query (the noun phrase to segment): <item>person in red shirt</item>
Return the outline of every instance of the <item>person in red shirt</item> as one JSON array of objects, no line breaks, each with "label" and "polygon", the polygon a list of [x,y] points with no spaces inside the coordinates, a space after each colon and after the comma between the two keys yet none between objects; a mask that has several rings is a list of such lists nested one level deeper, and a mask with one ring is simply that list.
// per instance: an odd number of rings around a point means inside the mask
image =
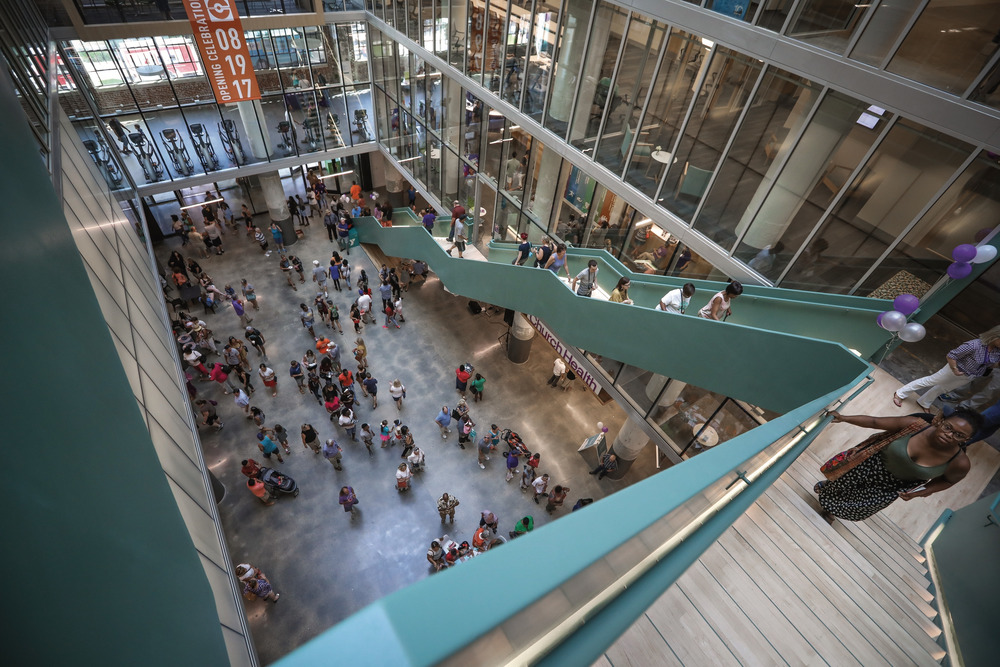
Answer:
[{"label": "person in red shirt", "polygon": [[467,364],[462,364],[456,370],[456,389],[464,395],[467,389],[467,384],[471,374],[468,369],[472,367]]},{"label": "person in red shirt", "polygon": [[352,185],[350,189],[350,195],[353,200],[361,200],[362,188],[355,182],[357,181],[352,181]]},{"label": "person in red shirt", "polygon": [[333,345],[332,341],[324,336],[320,338],[316,339],[316,349],[320,354],[325,355],[329,353]]},{"label": "person in red shirt", "polygon": [[249,478],[257,478],[260,473],[260,466],[253,458],[241,461],[242,468],[240,472]]}]

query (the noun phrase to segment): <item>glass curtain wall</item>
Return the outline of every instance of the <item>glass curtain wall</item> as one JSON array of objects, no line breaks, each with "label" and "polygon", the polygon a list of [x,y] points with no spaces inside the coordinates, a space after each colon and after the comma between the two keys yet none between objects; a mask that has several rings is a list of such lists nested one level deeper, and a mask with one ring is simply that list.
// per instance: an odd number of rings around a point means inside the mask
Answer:
[{"label": "glass curtain wall", "polygon": [[[514,243],[523,232],[535,243],[547,234],[575,245],[605,249],[635,272],[718,279],[722,274],[694,250],[638,211],[616,192],[616,181],[598,183],[580,166],[592,159],[617,171],[645,197],[685,221],[769,282],[794,288],[852,293],[885,293],[906,274],[930,284],[940,277],[947,244],[988,226],[1000,179],[988,156],[973,157],[973,147],[942,133],[933,132],[862,99],[851,97],[702,38],[598,2],[588,13],[568,2],[560,15],[537,2],[520,15],[511,5],[506,16],[500,86],[492,70],[474,90],[465,89],[372,30],[374,81],[384,91],[386,148],[448,208],[456,198],[475,209],[478,235]],[[553,131],[564,134],[581,156],[570,162],[493,107],[492,100],[521,89],[523,107]],[[953,225],[945,201],[973,197],[977,206],[962,205],[955,233],[941,233],[936,227]],[[577,96],[571,108],[558,109],[559,87]],[[528,34],[523,56],[509,41],[513,34]],[[490,4],[484,30],[501,16]],[[551,98],[531,96],[551,89]]]},{"label": "glass curtain wall", "polygon": [[[356,145],[374,140],[367,35],[364,23],[245,32],[245,37],[261,92],[261,100],[217,105],[191,35],[133,38],[95,42],[69,41],[61,45],[67,64],[79,72],[88,90],[61,90],[58,98],[85,140],[92,140],[95,121],[109,125],[124,166],[138,184],[171,180],[274,159]],[[93,119],[81,93],[93,99],[100,118]]]},{"label": "glass curtain wall", "polygon": [[601,372],[645,418],[647,422],[661,434],[669,445],[684,458],[689,458],[722,444],[780,415],[713,392],[608,358],[588,354],[588,358],[595,363]]}]

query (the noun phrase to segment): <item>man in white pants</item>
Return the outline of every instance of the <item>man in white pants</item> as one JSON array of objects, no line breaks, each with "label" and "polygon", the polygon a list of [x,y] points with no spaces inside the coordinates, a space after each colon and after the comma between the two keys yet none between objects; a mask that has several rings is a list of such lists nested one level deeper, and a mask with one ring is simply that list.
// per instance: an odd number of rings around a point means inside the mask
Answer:
[{"label": "man in white pants", "polygon": [[901,407],[902,401],[917,390],[930,387],[917,400],[918,406],[928,410],[939,395],[966,385],[976,378],[984,376],[1000,363],[1000,325],[984,333],[978,338],[967,341],[947,354],[945,366],[931,375],[914,380],[895,392],[893,399],[896,406]]}]

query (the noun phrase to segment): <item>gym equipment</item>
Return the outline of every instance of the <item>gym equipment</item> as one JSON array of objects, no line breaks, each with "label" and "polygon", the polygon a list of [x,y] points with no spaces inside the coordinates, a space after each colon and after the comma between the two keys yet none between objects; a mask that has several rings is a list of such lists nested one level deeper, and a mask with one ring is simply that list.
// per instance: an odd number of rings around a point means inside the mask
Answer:
[{"label": "gym equipment", "polygon": [[289,121],[279,121],[277,129],[283,141],[278,146],[285,150],[288,155],[293,154],[297,149],[297,141],[295,135],[294,129]]},{"label": "gym equipment", "polygon": [[207,129],[200,123],[190,124],[190,126],[195,150],[206,172],[219,169],[219,162],[210,139]]},{"label": "gym equipment", "polygon": [[220,140],[229,158],[236,167],[247,162],[238,129],[237,125],[230,119],[225,119],[218,124],[219,134]]},{"label": "gym equipment", "polygon": [[104,139],[98,136],[96,141],[92,140],[84,140],[83,144],[100,171],[108,183],[114,188],[119,187],[123,181],[123,177],[116,163],[111,157],[110,150]]},{"label": "gym equipment", "polygon": [[175,129],[169,128],[160,131],[162,142],[177,172],[188,177],[194,173],[194,166],[191,162],[189,154],[182,138]]},{"label": "gym equipment", "polygon": [[151,143],[145,135],[140,125],[136,124],[135,130],[127,135],[135,148],[135,153],[147,182],[157,182],[162,180],[164,172],[161,162]]},{"label": "gym equipment", "polygon": [[310,149],[315,150],[319,144],[320,122],[318,117],[309,116],[304,119],[303,125],[305,141],[309,144]]},{"label": "gym equipment", "polygon": [[357,129],[356,130],[360,137],[360,142],[365,142],[373,140],[367,127],[368,113],[366,109],[362,108],[354,110],[354,123]]}]

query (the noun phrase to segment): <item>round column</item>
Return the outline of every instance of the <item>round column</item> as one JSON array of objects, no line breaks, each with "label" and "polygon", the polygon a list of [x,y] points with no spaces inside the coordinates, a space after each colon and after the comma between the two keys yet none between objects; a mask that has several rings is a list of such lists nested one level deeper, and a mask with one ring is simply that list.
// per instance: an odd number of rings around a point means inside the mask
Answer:
[{"label": "round column", "polygon": [[266,203],[271,221],[277,223],[283,233],[285,246],[289,247],[295,244],[298,240],[291,215],[288,210],[286,197],[279,175],[275,172],[258,175],[259,184]]},{"label": "round column", "polygon": [[618,468],[606,476],[612,479],[621,479],[627,472],[640,453],[651,440],[633,416],[628,418],[619,431],[613,443],[610,451],[617,456]]},{"label": "round column", "polygon": [[529,356],[532,340],[535,334],[535,329],[527,321],[521,313],[515,313],[514,322],[510,330],[507,352],[508,359],[514,363],[521,364],[527,361]]}]

